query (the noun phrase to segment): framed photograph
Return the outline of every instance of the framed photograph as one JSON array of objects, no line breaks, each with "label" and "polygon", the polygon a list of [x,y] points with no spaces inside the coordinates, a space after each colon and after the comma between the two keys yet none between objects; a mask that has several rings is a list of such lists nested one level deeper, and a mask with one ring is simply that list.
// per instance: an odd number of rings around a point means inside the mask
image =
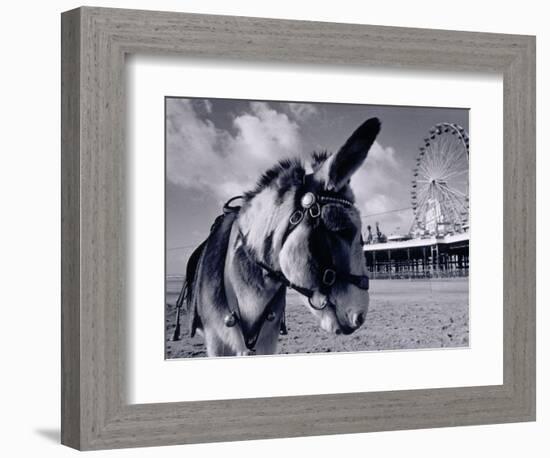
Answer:
[{"label": "framed photograph", "polygon": [[535,420],[535,38],[525,36],[82,7],[62,14],[62,443],[83,450],[528,421]]}]

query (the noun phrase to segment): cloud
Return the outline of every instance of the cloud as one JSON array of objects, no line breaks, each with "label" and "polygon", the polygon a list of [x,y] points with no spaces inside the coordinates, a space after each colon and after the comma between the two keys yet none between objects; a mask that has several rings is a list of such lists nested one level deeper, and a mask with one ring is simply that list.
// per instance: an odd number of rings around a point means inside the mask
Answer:
[{"label": "cloud", "polygon": [[218,128],[208,119],[200,115],[201,110],[212,111],[212,106],[203,104],[200,108],[192,101],[185,99],[172,99],[167,105],[167,178],[174,183],[187,187],[209,191],[220,199],[226,199],[250,189],[253,185],[260,173],[282,158],[293,156],[301,151],[301,142],[298,124],[290,119],[286,114],[273,110],[268,104],[260,102],[251,102],[246,111],[234,116],[232,121],[233,133]]},{"label": "cloud", "polygon": [[312,104],[304,103],[287,103],[288,109],[292,116],[298,121],[305,121],[318,114],[318,110],[316,106]]},{"label": "cloud", "polygon": [[392,203],[388,191],[398,185],[403,186],[399,182],[400,168],[396,159],[394,149],[390,147],[384,147],[376,141],[372,146],[365,162],[362,166],[353,176],[351,180],[351,186],[356,196],[357,201],[362,203],[361,208],[366,214],[380,212],[386,210],[391,207]]},{"label": "cloud", "polygon": [[364,164],[352,177],[351,186],[355,194],[358,207],[366,224],[374,225],[375,221],[380,221],[384,231],[389,234],[398,226],[400,232],[404,233],[408,231],[412,216],[411,210],[392,213],[385,213],[409,206],[408,199],[410,172],[399,160],[399,156],[392,147],[385,147],[375,141]]},{"label": "cloud", "polygon": [[241,154],[247,159],[251,159],[255,162],[260,162],[262,166],[269,166],[274,160],[290,154],[297,154],[301,145],[298,124],[290,120],[286,114],[278,112],[270,108],[265,102],[253,102],[249,105],[251,111],[235,118],[233,125],[239,130],[232,146],[236,154]]}]

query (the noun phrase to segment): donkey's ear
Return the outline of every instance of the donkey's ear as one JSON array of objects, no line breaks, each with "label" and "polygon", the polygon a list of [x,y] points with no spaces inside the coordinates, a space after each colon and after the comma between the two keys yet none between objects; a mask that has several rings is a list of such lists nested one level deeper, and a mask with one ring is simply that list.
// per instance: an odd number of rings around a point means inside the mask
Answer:
[{"label": "donkey's ear", "polygon": [[325,163],[320,171],[325,181],[327,190],[337,191],[343,187],[349,180],[353,174],[362,164],[366,158],[369,150],[374,142],[380,130],[381,123],[378,118],[370,118],[361,125],[349,138],[337,153],[333,154]]}]

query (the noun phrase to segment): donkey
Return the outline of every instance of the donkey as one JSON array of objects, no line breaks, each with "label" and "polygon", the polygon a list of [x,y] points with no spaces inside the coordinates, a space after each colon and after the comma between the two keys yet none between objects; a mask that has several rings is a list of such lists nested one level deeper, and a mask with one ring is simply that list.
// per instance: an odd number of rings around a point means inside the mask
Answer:
[{"label": "donkey", "polygon": [[287,288],[293,288],[304,297],[304,303],[317,319],[322,329],[333,334],[351,334],[364,323],[369,305],[368,278],[362,247],[361,221],[349,183],[351,177],[363,163],[380,130],[380,122],[376,117],[363,122],[335,154],[313,153],[310,172],[299,160],[283,160],[262,175],[254,189],[241,196],[242,206],[230,205],[237,197],[228,202],[212,227],[209,237],[198,247],[190,258],[182,296],[185,300],[190,321],[192,337],[197,332],[204,336],[208,356],[239,356],[253,354],[274,354],[277,350],[279,332],[285,333],[284,316]]}]

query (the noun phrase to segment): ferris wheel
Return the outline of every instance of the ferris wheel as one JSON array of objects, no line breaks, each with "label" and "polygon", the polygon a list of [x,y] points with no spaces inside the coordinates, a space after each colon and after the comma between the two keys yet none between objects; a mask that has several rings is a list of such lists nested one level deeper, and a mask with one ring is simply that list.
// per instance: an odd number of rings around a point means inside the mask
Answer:
[{"label": "ferris wheel", "polygon": [[423,144],[420,148],[413,174],[411,197],[414,219],[410,233],[418,235],[439,235],[464,231],[468,229],[469,223],[469,137],[464,128],[457,124],[444,122],[435,125],[430,131]]}]

